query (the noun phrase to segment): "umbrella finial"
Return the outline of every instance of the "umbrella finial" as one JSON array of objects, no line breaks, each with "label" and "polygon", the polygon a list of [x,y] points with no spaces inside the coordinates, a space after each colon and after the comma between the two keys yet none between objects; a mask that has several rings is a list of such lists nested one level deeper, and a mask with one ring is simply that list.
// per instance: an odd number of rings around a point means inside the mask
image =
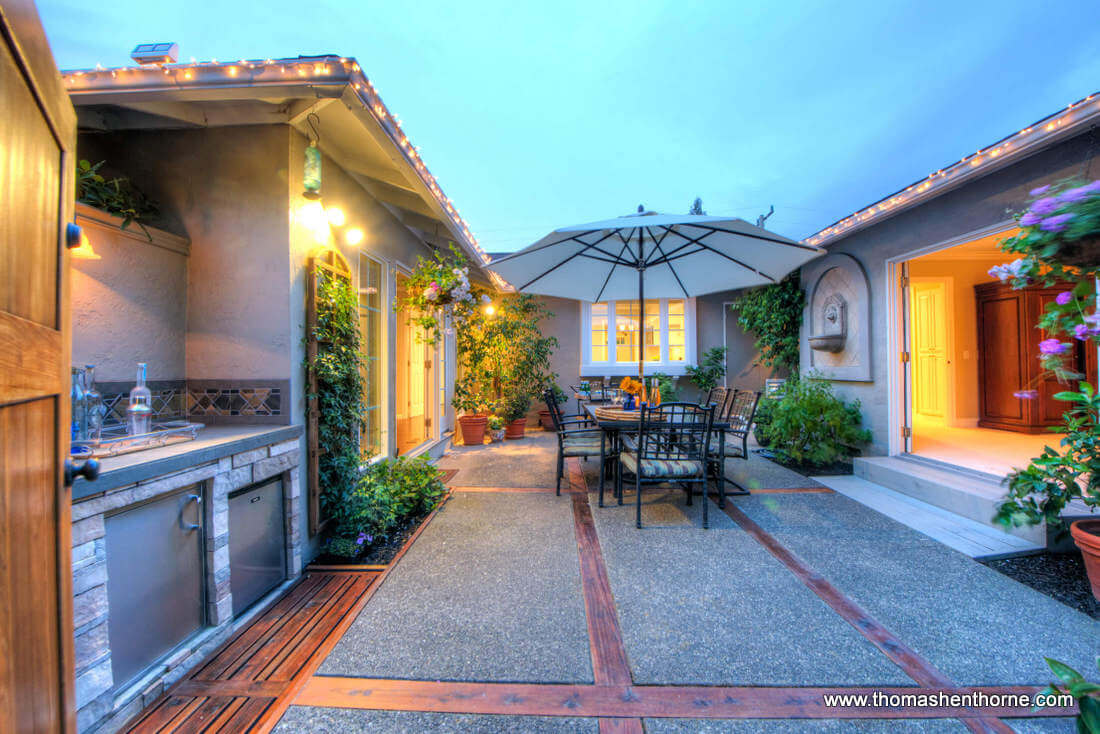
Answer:
[{"label": "umbrella finial", "polygon": [[645,211],[644,206],[645,205],[639,204],[637,210],[638,213],[642,213]]}]

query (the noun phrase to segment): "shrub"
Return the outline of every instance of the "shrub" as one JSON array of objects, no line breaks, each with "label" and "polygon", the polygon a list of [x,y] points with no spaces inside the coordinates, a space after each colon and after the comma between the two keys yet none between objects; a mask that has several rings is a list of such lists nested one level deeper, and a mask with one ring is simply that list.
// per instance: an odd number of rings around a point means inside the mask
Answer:
[{"label": "shrub", "polygon": [[367,467],[342,505],[333,508],[334,531],[328,550],[339,555],[353,556],[358,553],[337,552],[337,547],[343,551],[365,548],[376,540],[387,538],[409,520],[424,515],[434,507],[446,492],[438,470],[430,462],[426,455],[411,459],[406,457],[384,460]]},{"label": "shrub", "polygon": [[756,435],[758,442],[772,450],[781,462],[811,467],[826,467],[860,454],[860,446],[869,442],[871,438],[870,432],[861,428],[862,419],[859,400],[848,405],[833,394],[831,382],[809,377],[786,382],[778,398],[762,400],[756,416]]},{"label": "shrub", "polygon": [[726,347],[713,347],[705,353],[698,367],[688,365],[686,372],[696,385],[705,395],[719,383],[726,374]]},{"label": "shrub", "polygon": [[662,401],[669,402],[675,402],[679,400],[679,392],[676,386],[674,378],[664,373],[655,373],[652,377],[657,381],[657,385],[660,392]]}]

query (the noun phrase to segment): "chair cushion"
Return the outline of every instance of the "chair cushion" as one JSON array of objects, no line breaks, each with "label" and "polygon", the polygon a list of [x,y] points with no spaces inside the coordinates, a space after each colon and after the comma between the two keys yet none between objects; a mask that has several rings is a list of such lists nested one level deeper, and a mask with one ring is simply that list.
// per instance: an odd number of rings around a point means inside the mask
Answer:
[{"label": "chair cushion", "polygon": [[[699,461],[687,459],[676,460],[644,459],[641,463],[641,476],[645,478],[677,478],[699,476],[703,474],[703,464]],[[635,452],[625,451],[622,455],[622,462],[630,473],[638,474],[638,458]]]},{"label": "chair cushion", "polygon": [[[741,444],[739,441],[734,443],[726,442],[725,449],[725,454],[726,458],[744,458]],[[716,457],[721,447],[722,440],[720,436],[711,436],[710,453],[712,458]]]},{"label": "chair cushion", "polygon": [[562,448],[564,456],[580,456],[599,455],[601,451],[601,441],[598,435],[569,436],[563,439]]},{"label": "chair cushion", "polygon": [[628,451],[637,452],[638,448],[638,438],[637,434],[629,434],[623,433],[620,438],[623,447]]}]

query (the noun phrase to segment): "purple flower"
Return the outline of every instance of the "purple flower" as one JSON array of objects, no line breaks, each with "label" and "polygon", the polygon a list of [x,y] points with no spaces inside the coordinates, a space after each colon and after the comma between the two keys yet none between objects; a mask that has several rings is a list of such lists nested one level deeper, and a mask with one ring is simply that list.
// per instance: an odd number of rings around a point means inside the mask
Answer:
[{"label": "purple flower", "polygon": [[1070,303],[1073,299],[1072,293],[1068,291],[1063,291],[1065,292],[1061,292],[1057,295],[1055,300],[1058,305],[1066,305]]},{"label": "purple flower", "polygon": [[1079,187],[1089,193],[1100,193],[1100,179],[1092,182],[1081,187]]},{"label": "purple flower", "polygon": [[1041,216],[1031,211],[1027,211],[1020,219],[1018,223],[1022,226],[1033,226],[1037,224],[1042,220]]},{"label": "purple flower", "polygon": [[1060,342],[1057,338],[1050,338],[1039,342],[1039,348],[1042,355],[1057,355],[1062,354],[1067,351],[1072,346],[1068,343]]},{"label": "purple flower", "polygon": [[999,278],[1002,282],[1012,278],[1020,277],[1021,272],[1025,266],[1025,261],[1022,259],[1017,259],[1010,263],[994,266],[988,272],[989,275]]},{"label": "purple flower", "polygon": [[1028,193],[1032,197],[1037,197],[1041,196],[1045,193],[1050,189],[1050,185],[1045,185],[1033,189]]},{"label": "purple flower", "polygon": [[1013,394],[1015,398],[1030,400],[1038,398],[1038,390],[1021,390],[1019,391],[1015,391]]},{"label": "purple flower", "polygon": [[1057,199],[1053,197],[1045,197],[1034,202],[1030,207],[1030,211],[1040,215],[1045,216],[1052,214],[1057,210],[1059,203]]},{"label": "purple flower", "polygon": [[1058,232],[1063,231],[1066,227],[1066,223],[1076,215],[1070,213],[1065,213],[1048,217],[1041,222],[1040,229],[1051,232]]},{"label": "purple flower", "polygon": [[362,545],[366,542],[369,542],[369,537],[365,531],[363,531],[358,535],[356,542],[357,545]]},{"label": "purple flower", "polygon": [[1061,202],[1072,203],[1081,202],[1090,196],[1093,192],[1089,191],[1085,186],[1069,189],[1062,193],[1058,198]]},{"label": "purple flower", "polygon": [[1085,324],[1077,324],[1074,328],[1075,337],[1079,340],[1087,340],[1094,330],[1089,327]]}]

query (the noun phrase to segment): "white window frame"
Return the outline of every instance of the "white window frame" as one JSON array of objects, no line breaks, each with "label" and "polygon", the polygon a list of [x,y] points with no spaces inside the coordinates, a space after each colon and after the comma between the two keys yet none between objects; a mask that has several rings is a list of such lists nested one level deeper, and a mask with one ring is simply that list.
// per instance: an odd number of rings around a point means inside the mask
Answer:
[{"label": "white window frame", "polygon": [[[645,361],[644,366],[646,376],[660,372],[673,376],[685,375],[687,366],[696,366],[696,298],[671,299],[645,299],[658,300],[660,305],[660,334],[661,362]],[[637,361],[623,362],[615,361],[616,353],[614,335],[616,331],[616,300],[600,301],[608,304],[608,361],[596,362],[592,361],[592,302],[581,302],[580,334],[581,344],[581,356],[580,375],[588,377],[637,375]],[[668,361],[668,300],[683,300],[685,304],[685,360],[681,362]],[[623,299],[633,301],[638,299]]]}]

